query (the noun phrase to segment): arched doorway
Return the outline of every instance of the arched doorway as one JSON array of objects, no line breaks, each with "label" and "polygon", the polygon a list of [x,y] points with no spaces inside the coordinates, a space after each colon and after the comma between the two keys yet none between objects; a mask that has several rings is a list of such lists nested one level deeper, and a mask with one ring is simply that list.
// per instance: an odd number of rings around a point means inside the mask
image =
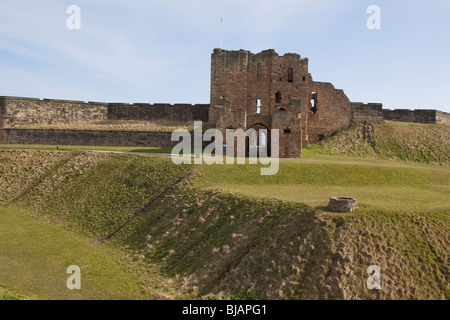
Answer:
[{"label": "arched doorway", "polygon": [[267,127],[260,123],[252,125],[247,131],[248,132],[247,143],[247,150],[246,155],[249,157],[265,157],[270,156],[270,131]]}]

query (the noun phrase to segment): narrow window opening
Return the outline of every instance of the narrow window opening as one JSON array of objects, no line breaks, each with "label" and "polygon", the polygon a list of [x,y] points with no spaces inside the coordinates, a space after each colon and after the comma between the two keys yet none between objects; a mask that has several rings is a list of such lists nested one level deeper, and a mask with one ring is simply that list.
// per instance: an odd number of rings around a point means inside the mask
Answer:
[{"label": "narrow window opening", "polygon": [[317,106],[317,94],[318,93],[314,92],[312,94],[312,99],[310,100],[311,102],[311,109],[310,109],[312,114],[314,114],[318,111]]},{"label": "narrow window opening", "polygon": [[261,99],[257,99],[256,102],[256,113],[259,114],[260,114],[261,110]]},{"label": "narrow window opening", "polygon": [[306,79],[305,75],[304,77],[303,75],[303,81],[307,80]]},{"label": "narrow window opening", "polygon": [[288,71],[288,82],[291,82],[292,84],[293,80],[293,76],[294,78],[293,72],[293,68],[289,68]]},{"label": "narrow window opening", "polygon": [[276,92],[275,95],[275,103],[281,103],[282,97],[280,92]]},{"label": "narrow window opening", "polygon": [[291,129],[289,128],[285,128],[284,130],[284,134],[290,134],[291,133]]}]

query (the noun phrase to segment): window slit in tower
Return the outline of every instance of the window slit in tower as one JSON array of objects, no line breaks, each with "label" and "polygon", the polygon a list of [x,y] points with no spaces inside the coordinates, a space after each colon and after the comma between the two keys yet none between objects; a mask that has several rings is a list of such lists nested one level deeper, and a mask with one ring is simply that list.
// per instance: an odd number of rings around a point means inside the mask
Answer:
[{"label": "window slit in tower", "polygon": [[292,84],[293,80],[293,76],[294,78],[293,72],[293,68],[289,68],[288,71],[288,82],[291,82]]},{"label": "window slit in tower", "polygon": [[318,93],[314,92],[312,93],[312,97],[310,101],[311,101],[311,109],[310,109],[312,114],[314,114],[318,111],[317,106],[317,94]]}]

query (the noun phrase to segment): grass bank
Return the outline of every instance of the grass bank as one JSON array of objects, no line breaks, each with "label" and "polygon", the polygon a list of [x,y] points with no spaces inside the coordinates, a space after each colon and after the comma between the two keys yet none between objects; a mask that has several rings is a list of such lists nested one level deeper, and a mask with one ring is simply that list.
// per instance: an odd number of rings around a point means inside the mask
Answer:
[{"label": "grass bank", "polygon": [[[121,225],[121,229],[99,247],[112,250],[122,259],[129,261],[128,270],[144,284],[139,287],[152,298],[204,297],[209,298],[331,299],[450,299],[449,284],[450,207],[448,199],[450,171],[447,167],[388,160],[370,159],[320,154],[308,150],[303,159],[281,159],[279,174],[272,176],[261,176],[258,165],[219,165],[175,166],[168,157],[45,150],[0,150],[0,207],[8,207],[15,216],[22,211],[27,218],[57,226],[85,239],[103,240]],[[329,198],[335,195],[356,196],[361,207],[353,213],[339,214],[329,212],[324,208]],[[21,285],[14,268],[9,268],[0,283],[6,295],[46,296]],[[367,268],[377,264],[382,270],[382,290],[374,291],[366,288]],[[36,259],[52,260],[55,249],[36,253]],[[19,229],[18,238],[11,242],[9,252],[29,245],[21,242]],[[195,174],[174,185],[192,169]],[[22,225],[11,218],[3,225]],[[30,261],[29,269],[39,268],[39,264]],[[13,253],[0,254],[8,259]]]},{"label": "grass bank", "polygon": [[309,146],[310,149],[317,153],[333,155],[343,155],[355,157],[359,157],[383,159],[396,159],[404,161],[448,166],[450,163],[450,126],[441,124],[426,124],[385,121],[381,122],[371,123],[372,129],[373,141],[370,141],[367,129],[367,124],[353,124],[351,127],[343,129],[337,132],[331,137],[317,144]]}]

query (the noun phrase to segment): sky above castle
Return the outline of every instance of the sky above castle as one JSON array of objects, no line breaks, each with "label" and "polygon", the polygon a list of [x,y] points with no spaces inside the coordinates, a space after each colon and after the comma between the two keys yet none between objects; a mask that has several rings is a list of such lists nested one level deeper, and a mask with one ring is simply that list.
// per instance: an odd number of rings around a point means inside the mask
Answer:
[{"label": "sky above castle", "polygon": [[[254,53],[273,48],[279,54],[294,52],[309,59],[309,70],[315,81],[332,82],[336,88],[343,89],[351,101],[380,102],[386,108],[410,108],[437,109],[450,112],[450,0],[413,1],[399,0],[368,1],[362,0],[191,0],[146,1],[142,0],[15,0],[0,2],[0,95],[110,102],[126,102],[209,103],[210,73],[210,57],[214,48],[220,47],[220,21],[223,16],[223,48],[229,50],[245,49]],[[380,9],[380,29],[368,29],[367,20],[374,22],[373,12],[367,13],[369,5],[377,5]],[[80,29],[71,29],[76,21],[75,11],[66,11],[71,4],[80,8]]]}]

